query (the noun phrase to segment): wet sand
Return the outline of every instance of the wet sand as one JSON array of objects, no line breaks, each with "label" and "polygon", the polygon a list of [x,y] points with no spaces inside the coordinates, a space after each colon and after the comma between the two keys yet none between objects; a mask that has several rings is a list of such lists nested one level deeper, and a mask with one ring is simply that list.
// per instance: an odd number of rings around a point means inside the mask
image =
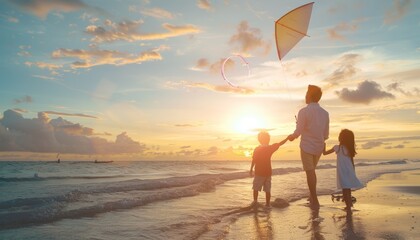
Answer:
[{"label": "wet sand", "polygon": [[227,231],[226,239],[417,239],[420,235],[420,169],[398,173],[386,174],[368,183],[366,187],[351,193],[357,200],[351,214],[343,210],[346,205],[342,202],[332,202],[331,196],[319,196],[321,206],[318,211],[311,210],[306,204],[306,200],[297,201],[284,208],[272,208],[268,210],[262,207],[246,212],[241,213]]}]

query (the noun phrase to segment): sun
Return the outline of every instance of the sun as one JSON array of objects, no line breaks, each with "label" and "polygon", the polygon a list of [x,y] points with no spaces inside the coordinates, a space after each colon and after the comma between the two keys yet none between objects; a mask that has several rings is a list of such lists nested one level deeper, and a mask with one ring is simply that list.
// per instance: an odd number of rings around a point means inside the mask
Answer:
[{"label": "sun", "polygon": [[263,118],[256,115],[252,115],[248,114],[250,115],[245,115],[238,118],[234,123],[234,127],[235,131],[244,134],[254,134],[255,132],[265,128],[266,122]]}]

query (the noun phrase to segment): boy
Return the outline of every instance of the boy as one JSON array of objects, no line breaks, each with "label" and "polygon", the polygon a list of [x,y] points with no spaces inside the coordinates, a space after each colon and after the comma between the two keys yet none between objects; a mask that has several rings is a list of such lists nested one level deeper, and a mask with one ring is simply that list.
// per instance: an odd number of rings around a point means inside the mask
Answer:
[{"label": "boy", "polygon": [[253,182],[253,198],[254,200],[252,204],[253,206],[257,206],[258,192],[262,190],[266,192],[266,207],[270,207],[271,189],[271,174],[272,176],[271,158],[272,154],[282,145],[288,140],[287,138],[278,143],[273,144],[269,145],[270,140],[270,136],[268,132],[262,131],[258,134],[258,140],[261,144],[254,149],[252,162],[250,170],[250,174],[252,177],[253,168],[255,165],[255,174]]}]

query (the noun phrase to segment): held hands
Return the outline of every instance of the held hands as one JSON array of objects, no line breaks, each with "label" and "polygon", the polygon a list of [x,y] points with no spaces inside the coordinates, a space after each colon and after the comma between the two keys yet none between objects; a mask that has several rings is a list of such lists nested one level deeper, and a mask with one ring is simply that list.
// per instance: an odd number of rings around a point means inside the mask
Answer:
[{"label": "held hands", "polygon": [[291,134],[286,138],[290,141],[292,141],[296,138],[295,137],[294,138],[292,134]]}]

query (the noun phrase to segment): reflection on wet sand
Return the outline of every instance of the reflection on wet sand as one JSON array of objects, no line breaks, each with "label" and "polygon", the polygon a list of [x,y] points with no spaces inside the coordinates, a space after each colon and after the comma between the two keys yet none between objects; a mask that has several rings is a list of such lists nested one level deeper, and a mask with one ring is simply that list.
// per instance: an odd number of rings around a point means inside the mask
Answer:
[{"label": "reflection on wet sand", "polygon": [[255,211],[254,214],[254,224],[256,232],[256,239],[273,239],[272,223],[271,218],[271,213],[270,209],[265,211]]},{"label": "reflection on wet sand", "polygon": [[325,239],[321,232],[322,228],[321,223],[323,219],[319,217],[319,208],[314,208],[316,209],[311,209],[311,215],[309,221],[311,223],[310,226],[311,235],[311,239],[321,240]]},{"label": "reflection on wet sand", "polygon": [[347,240],[351,240],[366,239],[364,235],[363,226],[359,224],[357,228],[357,233],[353,230],[355,229],[353,219],[353,215],[352,211],[346,211],[348,212],[344,215],[335,215],[334,213],[333,217],[332,215],[333,221],[338,227],[338,229],[341,229],[341,239]]}]

